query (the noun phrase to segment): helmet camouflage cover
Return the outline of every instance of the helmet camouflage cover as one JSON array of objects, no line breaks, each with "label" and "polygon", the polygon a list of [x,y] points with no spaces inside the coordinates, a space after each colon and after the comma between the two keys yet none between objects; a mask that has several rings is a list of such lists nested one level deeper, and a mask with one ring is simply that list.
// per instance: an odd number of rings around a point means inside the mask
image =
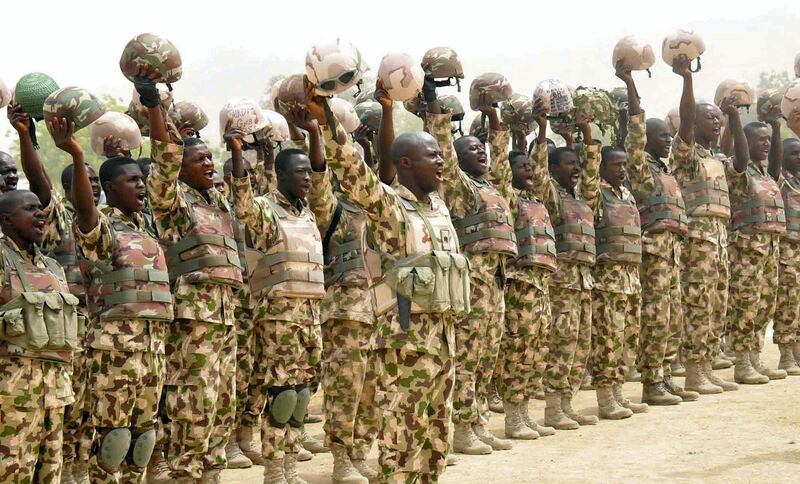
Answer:
[{"label": "helmet camouflage cover", "polygon": [[277,102],[276,107],[284,109],[291,105],[297,105],[304,106],[306,101],[304,80],[306,75],[300,74],[292,74],[281,82],[277,92]]},{"label": "helmet camouflage cover", "polygon": [[156,69],[161,74],[155,81],[170,84],[180,79],[182,74],[182,62],[180,54],[175,46],[169,40],[153,34],[143,33],[130,40],[123,50],[120,60],[120,67],[126,78],[133,81],[140,67],[146,65]]},{"label": "helmet camouflage cover", "polygon": [[520,127],[524,129],[528,132],[532,131],[534,122],[533,111],[533,105],[531,99],[527,96],[517,93],[513,93],[510,100],[502,103],[500,109],[500,115],[503,122],[511,127]]},{"label": "helmet camouflage cover", "polygon": [[175,126],[179,128],[188,123],[195,132],[199,131],[208,125],[208,118],[205,112],[195,103],[188,101],[181,101],[174,104],[173,108],[169,112],[171,118]]},{"label": "helmet camouflage cover", "polygon": [[69,122],[74,122],[76,129],[81,129],[87,127],[103,115],[106,111],[105,105],[96,97],[84,89],[72,86],[60,89],[49,96],[45,101],[43,109],[44,118],[47,123],[51,122],[55,118],[64,118]]},{"label": "helmet camouflage cover", "polygon": [[430,49],[424,54],[421,65],[426,75],[436,79],[446,79],[451,78],[464,79],[464,71],[458,55],[452,48],[446,47],[435,47]]},{"label": "helmet camouflage cover", "polygon": [[355,106],[355,110],[359,118],[360,122],[373,131],[377,131],[380,125],[382,114],[382,107],[377,101],[365,101],[356,105]]},{"label": "helmet camouflage cover", "polygon": [[577,120],[586,119],[596,124],[604,134],[607,128],[613,128],[617,126],[619,115],[617,106],[611,99],[606,91],[598,88],[579,86],[575,91],[573,98],[574,104],[573,120]]},{"label": "helmet camouflage cover", "polygon": [[482,107],[494,106],[501,102],[506,101],[511,97],[513,90],[506,77],[501,74],[489,72],[480,75],[473,80],[469,90],[470,105],[471,109],[476,110]]},{"label": "helmet camouflage cover", "polygon": [[368,67],[357,48],[348,42],[338,38],[334,43],[314,45],[307,53],[305,64],[307,77],[315,87],[317,94],[328,97],[340,93],[357,84],[361,79]]},{"label": "helmet camouflage cover", "polygon": [[381,81],[383,87],[387,92],[391,99],[398,101],[404,101],[416,97],[421,91],[424,79],[424,73],[421,67],[416,63],[410,55],[402,52],[390,52],[383,57],[380,64],[378,72],[378,77]]},{"label": "helmet camouflage cover", "polygon": [[465,113],[463,106],[460,101],[456,96],[447,94],[448,95],[443,95],[438,98],[440,101],[442,106],[446,108],[451,114],[451,121],[460,121],[464,119]]},{"label": "helmet camouflage cover", "polygon": [[759,96],[757,102],[757,113],[759,121],[765,122],[780,118],[781,114],[781,110],[780,107],[783,96],[784,89],[773,89],[762,92]]}]

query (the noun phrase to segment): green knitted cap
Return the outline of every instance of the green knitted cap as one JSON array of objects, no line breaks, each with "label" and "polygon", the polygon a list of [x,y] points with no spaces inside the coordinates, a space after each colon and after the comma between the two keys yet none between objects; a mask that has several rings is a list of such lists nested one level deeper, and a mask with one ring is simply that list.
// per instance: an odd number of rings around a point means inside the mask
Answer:
[{"label": "green knitted cap", "polygon": [[34,72],[25,75],[21,78],[16,85],[14,95],[14,102],[20,105],[22,110],[36,120],[41,120],[43,117],[43,109],[44,103],[48,96],[59,89],[57,83],[48,75],[38,72]]}]

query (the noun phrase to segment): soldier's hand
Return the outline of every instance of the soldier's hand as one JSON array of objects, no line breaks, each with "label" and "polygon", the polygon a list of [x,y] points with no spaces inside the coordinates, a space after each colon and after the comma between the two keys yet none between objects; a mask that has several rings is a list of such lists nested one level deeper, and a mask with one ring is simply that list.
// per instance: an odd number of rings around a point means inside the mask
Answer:
[{"label": "soldier's hand", "polygon": [[49,122],[48,127],[55,144],[59,148],[74,157],[81,155],[83,151],[80,145],[77,141],[74,136],[76,129],[74,122],[68,122],[66,118],[54,118]]},{"label": "soldier's hand", "polygon": [[735,116],[739,115],[738,108],[735,103],[735,96],[728,96],[722,100],[719,107],[723,114],[727,116]]},{"label": "soldier's hand", "polygon": [[615,75],[620,79],[627,84],[633,81],[632,75],[631,71],[623,66],[623,62],[620,58],[615,67]]},{"label": "soldier's hand", "polygon": [[177,128],[182,138],[194,137],[197,134],[190,122],[186,122]]},{"label": "soldier's hand", "polygon": [[288,122],[301,129],[308,132],[318,129],[319,125],[316,119],[312,117],[310,110],[300,105],[293,104],[284,109],[284,115]]},{"label": "soldier's hand", "polygon": [[314,87],[306,75],[304,78],[304,84],[306,97],[305,104],[312,118],[316,120],[320,125],[327,124],[327,119],[324,105],[325,101],[324,97],[317,95]]},{"label": "soldier's hand", "polygon": [[389,95],[387,90],[383,86],[382,80],[378,79],[376,82],[376,87],[374,95],[374,99],[380,104],[382,108],[387,109],[392,109],[393,105],[393,102]]},{"label": "soldier's hand", "polygon": [[541,127],[546,126],[547,122],[548,106],[544,102],[543,98],[538,98],[533,102],[532,113],[533,117],[537,124]]},{"label": "soldier's hand", "polygon": [[21,106],[17,104],[9,104],[7,111],[7,116],[13,128],[21,135],[27,136],[29,134],[30,122],[30,118],[28,114],[23,112]]},{"label": "soldier's hand", "polygon": [[110,135],[103,138],[103,148],[104,156],[109,157],[107,158],[126,156],[125,152],[122,148],[122,143],[120,139]]},{"label": "soldier's hand", "polygon": [[691,62],[686,55],[680,54],[673,59],[673,72],[678,75],[684,78],[691,76],[691,69],[690,71]]},{"label": "soldier's hand", "polygon": [[145,107],[152,108],[159,106],[160,102],[160,94],[156,86],[155,79],[161,76],[157,68],[147,65],[142,65],[134,79],[133,83],[136,90],[140,97],[140,101]]},{"label": "soldier's hand", "polygon": [[368,146],[370,143],[370,130],[365,124],[360,124],[353,133],[354,140],[363,146]]},{"label": "soldier's hand", "polygon": [[241,151],[242,147],[243,139],[245,135],[244,131],[237,127],[232,127],[228,126],[223,136],[225,142],[227,146],[230,151]]}]

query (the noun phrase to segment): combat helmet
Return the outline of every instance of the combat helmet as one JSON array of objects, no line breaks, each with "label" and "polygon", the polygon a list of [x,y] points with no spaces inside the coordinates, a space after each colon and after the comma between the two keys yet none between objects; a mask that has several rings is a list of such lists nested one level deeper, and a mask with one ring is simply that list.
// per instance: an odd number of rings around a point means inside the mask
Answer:
[{"label": "combat helmet", "polygon": [[191,127],[197,137],[200,137],[198,132],[208,125],[208,117],[201,107],[195,103],[188,101],[181,101],[174,104],[169,113],[170,118],[177,128],[181,128],[185,126]]},{"label": "combat helmet", "polygon": [[689,69],[693,72],[698,72],[701,68],[700,56],[705,52],[705,44],[701,37],[690,30],[679,29],[665,37],[662,44],[662,58],[668,65],[672,66],[675,57],[681,55],[685,55],[690,62],[697,58],[697,65],[695,69]]},{"label": "combat helmet", "polygon": [[0,109],[6,106],[10,103],[12,95],[10,89],[2,79],[0,79]]},{"label": "combat helmet", "polygon": [[772,89],[764,91],[760,94],[757,100],[757,116],[759,121],[768,122],[781,117],[781,102],[783,98],[784,89]]},{"label": "combat helmet", "polygon": [[453,48],[446,47],[435,47],[428,50],[424,55],[422,59],[421,66],[425,75],[437,80],[436,85],[440,87],[452,85],[450,79],[455,79],[455,84],[459,92],[461,91],[460,80],[464,78],[464,71],[458,55]]},{"label": "combat helmet", "polygon": [[721,82],[717,87],[714,98],[714,104],[720,106],[724,100],[730,97],[734,97],[734,103],[736,107],[748,107],[756,102],[756,97],[754,88],[748,82],[739,80],[728,79]]},{"label": "combat helmet", "polygon": [[630,35],[619,40],[615,46],[612,56],[612,66],[615,68],[620,67],[624,70],[628,71],[646,70],[651,77],[650,68],[655,64],[655,56],[651,44],[641,44],[634,36]]},{"label": "combat helmet", "polygon": [[178,81],[182,74],[182,63],[180,54],[176,47],[168,39],[149,33],[144,33],[138,35],[129,41],[124,48],[119,62],[120,68],[127,79],[133,81],[138,74],[140,67],[147,66],[158,71],[160,75],[153,80],[158,83],[166,83],[170,91],[172,83]]},{"label": "combat helmet", "polygon": [[533,129],[534,122],[533,109],[533,103],[529,97],[519,93],[514,93],[509,100],[501,104],[500,112],[501,120],[507,125],[513,128],[522,128],[526,133],[530,133]]},{"label": "combat helmet", "polygon": [[220,137],[224,137],[226,130],[232,128],[238,128],[245,134],[244,141],[248,143],[258,143],[258,132],[269,125],[269,121],[260,107],[257,102],[249,98],[240,97],[231,99],[220,109],[219,117]]},{"label": "combat helmet", "polygon": [[348,42],[338,38],[334,43],[314,45],[307,53],[305,63],[306,73],[310,82],[314,85],[316,93],[321,96],[329,97],[342,92],[355,85],[360,81],[368,67],[357,48]]},{"label": "combat helmet", "polygon": [[549,116],[547,117],[557,117],[569,113],[574,107],[572,94],[568,86],[558,79],[547,79],[537,84],[532,97],[534,103],[540,99]]},{"label": "combat helmet", "polygon": [[416,97],[421,91],[424,80],[424,73],[422,67],[415,62],[410,55],[400,52],[390,52],[383,57],[380,64],[377,77],[382,83],[383,87],[387,92],[390,98],[395,101],[404,101]]},{"label": "combat helmet", "polygon": [[105,104],[83,88],[69,86],[52,93],[45,101],[43,108],[44,121],[49,125],[56,118],[64,118],[69,123],[74,123],[77,131],[90,125],[100,118],[106,111]]},{"label": "combat helmet", "polygon": [[489,72],[477,76],[471,83],[469,94],[470,106],[472,110],[477,110],[483,107],[498,106],[500,102],[509,100],[513,92],[512,88],[506,77],[498,73]]},{"label": "combat helmet", "polygon": [[136,122],[129,116],[123,113],[111,111],[107,111],[90,126],[90,145],[93,151],[100,156],[104,155],[104,142],[107,137],[112,137],[120,141],[120,148],[126,151],[131,151],[141,146],[143,142],[142,136],[139,128]]},{"label": "combat helmet", "polygon": [[352,104],[343,99],[334,97],[330,100],[332,110],[338,122],[340,123],[347,133],[351,133],[357,129],[360,124],[360,120]]}]

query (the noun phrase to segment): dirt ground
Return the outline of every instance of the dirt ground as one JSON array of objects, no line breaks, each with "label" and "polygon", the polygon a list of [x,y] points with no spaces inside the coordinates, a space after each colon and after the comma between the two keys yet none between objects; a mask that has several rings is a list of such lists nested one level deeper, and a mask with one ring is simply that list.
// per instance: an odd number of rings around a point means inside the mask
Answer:
[{"label": "dirt ground", "polygon": [[[488,456],[459,456],[459,464],[448,468],[440,482],[447,483],[609,482],[707,482],[798,483],[800,477],[800,376],[759,386],[741,386],[738,391],[703,397],[698,401],[667,407],[651,407],[649,412],[621,421],[601,421],[597,426],[583,427],[575,431],[561,431],[554,436],[531,441],[516,441],[513,450],[496,452]],[[332,461],[331,454],[321,454],[299,466],[300,474],[311,484],[329,483]],[[224,471],[222,481],[231,484],[251,484],[261,482],[263,467],[254,467],[249,469]],[[575,408],[596,415],[595,392],[582,390],[577,397]],[[778,348],[770,343],[766,348],[763,360],[772,367],[777,366]],[[639,402],[642,384],[627,383],[624,389],[629,398]],[[489,429],[503,437],[503,416],[493,413]],[[531,406],[532,414],[543,419],[544,401],[535,401]],[[309,427],[311,434],[319,438],[324,434],[320,423]],[[721,371],[723,377],[732,380],[732,369]],[[311,412],[320,413],[320,402],[317,398]],[[373,450],[371,461],[377,460],[377,451]]]}]

